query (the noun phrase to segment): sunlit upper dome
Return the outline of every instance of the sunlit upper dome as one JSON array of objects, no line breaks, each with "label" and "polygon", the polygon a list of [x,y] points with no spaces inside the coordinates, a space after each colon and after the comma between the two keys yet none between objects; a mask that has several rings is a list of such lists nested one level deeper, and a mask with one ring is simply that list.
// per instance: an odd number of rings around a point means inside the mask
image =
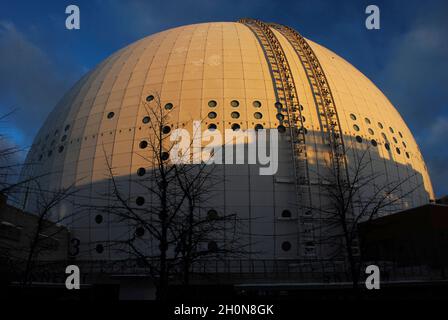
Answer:
[{"label": "sunlit upper dome", "polygon": [[[243,129],[252,128],[258,125],[268,128],[276,128],[281,125],[275,105],[281,93],[276,83],[275,69],[270,56],[269,49],[251,25],[239,22],[214,22],[189,25],[170,29],[144,38],[114,53],[82,78],[63,98],[51,113],[37,135],[28,156],[28,162],[37,163],[26,174],[53,173],[42,178],[48,188],[53,189],[74,184],[91,187],[83,195],[88,198],[98,191],[107,189],[104,155],[108,155],[117,175],[135,179],[137,170],[143,166],[139,144],[147,135],[144,104],[148,95],[157,91],[163,104],[172,104],[174,114],[173,127],[182,126],[190,130],[192,121],[203,119],[204,128],[213,123],[219,129],[229,128],[236,123]],[[415,192],[398,206],[396,210],[423,204],[433,197],[431,182],[422,156],[412,134],[398,112],[384,95],[367,77],[338,55],[311,40],[306,40],[320,63],[330,86],[349,162],[364,145],[374,145],[369,152],[372,162],[371,170],[383,173],[386,180],[399,180],[418,173],[401,187],[400,193],[417,187]],[[298,230],[297,223],[280,220],[282,212],[288,210],[296,215],[297,207],[294,185],[283,182],[291,178],[294,172],[288,143],[284,143],[279,158],[279,170],[275,176],[257,176],[247,168],[226,169],[224,186],[212,205],[218,211],[232,211],[244,216],[258,217],[250,228],[255,248],[264,249],[268,257],[296,257],[304,254],[300,247],[300,235],[290,235]],[[299,53],[281,29],[271,26],[268,31],[274,35],[284,54],[300,105],[303,124],[307,131],[306,146],[311,183],[318,184],[312,172],[317,172],[328,150],[324,148],[322,122],[313,81]],[[93,213],[90,218],[75,222],[72,228],[80,239],[106,242],[111,232],[100,229],[107,224],[95,225]],[[286,240],[292,244],[291,250],[281,246]],[[320,192],[316,189],[312,197],[317,201]],[[106,251],[94,254],[103,257],[110,253]]]}]

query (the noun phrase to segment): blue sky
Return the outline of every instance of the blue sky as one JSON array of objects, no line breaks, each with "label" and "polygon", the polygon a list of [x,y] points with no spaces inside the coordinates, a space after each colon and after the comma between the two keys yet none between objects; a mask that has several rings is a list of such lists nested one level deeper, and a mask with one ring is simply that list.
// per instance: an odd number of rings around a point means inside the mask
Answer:
[{"label": "blue sky", "polygon": [[[265,0],[247,1],[185,0],[181,1],[159,0],[141,1],[137,0],[119,1],[94,0],[86,1],[12,1],[0,0],[0,115],[15,109],[15,113],[0,125],[0,130],[7,133],[10,140],[24,147],[30,146],[33,137],[48,114],[61,96],[83,74],[116,50],[144,36],[176,26],[207,21],[234,21],[242,17],[253,17],[289,25],[297,29],[305,36],[331,49],[349,61],[376,83],[398,109],[413,132],[420,146],[428,165],[437,196],[448,194],[448,150],[446,142],[448,135],[448,28],[448,0],[408,1],[326,1],[322,0],[304,1],[269,1]],[[68,31],[65,27],[65,7],[70,4],[79,5],[81,12],[81,31]],[[370,3],[379,6],[381,14],[381,29],[369,31],[364,27],[365,9]]]}]

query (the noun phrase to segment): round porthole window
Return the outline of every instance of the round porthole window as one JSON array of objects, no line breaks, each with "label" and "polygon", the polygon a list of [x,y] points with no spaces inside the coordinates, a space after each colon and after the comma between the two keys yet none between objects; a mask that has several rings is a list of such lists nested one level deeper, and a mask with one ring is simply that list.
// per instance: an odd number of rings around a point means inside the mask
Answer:
[{"label": "round porthole window", "polygon": [[218,250],[218,246],[216,242],[214,241],[209,241],[208,244],[208,251],[215,252]]},{"label": "round porthole window", "polygon": [[236,131],[240,130],[240,125],[235,123],[231,125],[231,129],[234,131]]},{"label": "round porthole window", "polygon": [[208,130],[213,131],[215,131],[217,129],[217,125],[212,123],[213,124],[209,124],[208,126]]},{"label": "round porthole window", "polygon": [[161,160],[164,161],[168,160],[169,158],[169,153],[167,152],[162,152],[161,155]]},{"label": "round porthole window", "polygon": [[237,119],[241,116],[240,115],[238,112],[232,112],[231,115],[232,118]]},{"label": "round porthole window", "polygon": [[232,107],[238,107],[239,105],[239,101],[235,100],[232,100],[230,104],[231,104]]},{"label": "round porthole window", "polygon": [[259,101],[253,101],[253,106],[256,108],[260,108],[261,106],[261,102]]},{"label": "round porthole window", "polygon": [[97,224],[101,224],[103,221],[103,216],[99,214],[95,216],[95,221]]},{"label": "round porthole window", "polygon": [[163,134],[167,134],[171,131],[171,127],[169,126],[164,126],[162,129]]},{"label": "round porthole window", "polygon": [[115,113],[114,112],[110,112],[107,114],[107,118],[110,119],[114,117]]},{"label": "round porthole window", "polygon": [[382,129],[383,129],[383,126],[381,122],[378,122],[378,127]]},{"label": "round porthole window", "polygon": [[370,128],[368,130],[369,134],[374,135],[374,131]]},{"label": "round porthole window", "polygon": [[279,113],[276,115],[276,118],[281,121],[285,118],[284,117],[283,114]]},{"label": "round porthole window", "polygon": [[144,118],[143,116],[142,123],[146,124],[150,122],[150,117],[149,116],[145,116]]},{"label": "round porthole window", "polygon": [[140,167],[137,171],[137,175],[140,176],[144,176],[146,173],[146,169],[142,167]]},{"label": "round porthole window", "polygon": [[207,219],[212,220],[216,220],[218,218],[218,214],[216,210],[212,209],[210,209],[207,213]]},{"label": "round porthole window", "polygon": [[95,249],[97,253],[103,253],[104,249],[103,245],[101,244],[97,244]]},{"label": "round porthole window", "polygon": [[372,139],[371,142],[371,143],[375,148],[377,145],[377,144],[376,140]]},{"label": "round porthole window", "polygon": [[278,102],[276,102],[275,105],[276,108],[279,109],[283,107],[282,103]]},{"label": "round porthole window", "polygon": [[292,247],[290,242],[288,241],[284,241],[281,246],[283,251],[289,251],[291,248]]},{"label": "round porthole window", "polygon": [[258,112],[255,112],[254,114],[254,118],[257,119],[261,119],[262,117],[262,113]]},{"label": "round porthole window", "polygon": [[288,210],[283,210],[281,216],[284,218],[291,218],[292,216],[291,212]]},{"label": "round porthole window", "polygon": [[138,206],[140,206],[144,205],[145,201],[145,198],[140,196],[138,197],[137,197],[135,201]]},{"label": "round porthole window", "polygon": [[138,237],[142,237],[144,235],[145,231],[146,230],[142,227],[137,227],[135,231],[135,235]]},{"label": "round porthole window", "polygon": [[216,112],[209,112],[208,114],[208,118],[213,119],[215,119],[217,116]]},{"label": "round porthole window", "polygon": [[365,121],[367,124],[371,124],[371,122],[369,118],[365,118]]},{"label": "round porthole window", "polygon": [[286,127],[282,125],[279,125],[277,128],[280,133],[282,133],[286,132]]},{"label": "round porthole window", "polygon": [[154,96],[153,95],[149,95],[146,97],[146,101],[149,102],[153,101],[154,100]]},{"label": "round porthole window", "polygon": [[350,114],[350,118],[353,120],[356,120],[357,119],[355,115],[354,114]]},{"label": "round porthole window", "polygon": [[208,106],[212,108],[213,108],[217,106],[217,102],[215,100],[211,100],[208,102]]},{"label": "round porthole window", "polygon": [[165,104],[164,108],[167,110],[171,110],[173,108],[173,104],[172,103],[169,103]]},{"label": "round porthole window", "polygon": [[401,151],[397,146],[396,151],[398,154],[401,154]]},{"label": "round porthole window", "polygon": [[359,136],[356,136],[356,140],[358,143],[362,143],[362,139],[361,136],[357,135]]},{"label": "round porthole window", "polygon": [[354,126],[353,124],[353,128],[355,131],[359,131],[360,130],[359,126],[355,124]]},{"label": "round porthole window", "polygon": [[148,146],[148,142],[144,140],[140,142],[139,145],[140,149],[144,149]]},{"label": "round porthole window", "polygon": [[390,146],[389,143],[385,143],[385,145],[384,145],[386,149],[386,150],[390,150]]},{"label": "round porthole window", "polygon": [[394,129],[391,127],[389,127],[390,132],[393,133],[394,133]]}]

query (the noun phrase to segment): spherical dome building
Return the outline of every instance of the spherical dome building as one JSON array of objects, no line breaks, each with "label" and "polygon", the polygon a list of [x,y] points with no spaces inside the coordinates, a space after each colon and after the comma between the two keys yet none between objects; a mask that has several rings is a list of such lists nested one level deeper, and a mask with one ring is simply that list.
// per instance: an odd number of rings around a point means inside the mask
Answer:
[{"label": "spherical dome building", "polygon": [[[324,202],[321,177],[327,160],[341,157],[346,166],[350,166],[365,151],[369,159],[368,173],[379,173],[377,184],[404,181],[397,189],[397,197],[404,196],[389,211],[395,211],[424,204],[434,197],[431,182],[422,156],[412,134],[396,109],[371,81],[344,59],[322,46],[302,37],[293,30],[283,26],[248,19],[237,22],[204,23],[178,27],[146,37],[114,53],[82,78],[63,98],[49,116],[37,135],[26,160],[33,165],[24,170],[23,176],[40,176],[41,185],[50,191],[73,185],[80,190],[76,198],[78,203],[98,204],[98,194],[110,193],[111,185],[108,175],[108,162],[114,169],[114,174],[129,183],[129,198],[141,197],[149,204],[148,195],[130,183],[140,178],[139,169],[148,168],[142,156],[141,142],[150,134],[146,121],[147,96],[157,94],[162,105],[172,107],[171,128],[184,128],[191,131],[193,121],[200,120],[203,130],[212,125],[223,131],[237,125],[243,130],[256,128],[279,129],[278,169],[274,175],[261,175],[248,164],[226,165],[219,171],[221,183],[214,188],[212,197],[203,210],[215,210],[218,214],[233,213],[248,220],[241,236],[249,239],[251,259],[272,259],[325,258],[325,251],[319,244],[316,224],[323,223],[301,201],[317,206]],[[79,245],[77,253],[85,259],[111,259],[115,253],[105,244],[116,236],[117,232],[126,233],[131,226],[116,228],[108,213],[87,209],[83,216],[70,220],[70,228]],[[74,207],[61,205],[59,215],[68,215]],[[33,203],[28,196],[24,207],[33,212]],[[291,127],[296,128],[295,136],[288,133]]]}]

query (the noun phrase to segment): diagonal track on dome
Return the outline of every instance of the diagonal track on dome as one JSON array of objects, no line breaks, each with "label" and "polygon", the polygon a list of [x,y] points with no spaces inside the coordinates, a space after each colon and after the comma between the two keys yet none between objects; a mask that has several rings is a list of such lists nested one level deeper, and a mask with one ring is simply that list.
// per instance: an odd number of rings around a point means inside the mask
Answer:
[{"label": "diagonal track on dome", "polygon": [[295,30],[287,26],[271,23],[268,25],[279,31],[288,41],[294,49],[302,63],[307,76],[310,82],[311,89],[316,100],[321,129],[324,134],[324,141],[330,148],[331,161],[335,171],[345,175],[342,179],[346,179],[349,184],[349,177],[346,154],[343,138],[343,134],[333,95],[327,78],[323,69],[316,55],[304,37]]},{"label": "diagonal track on dome", "polygon": [[[280,125],[285,125],[289,131],[291,145],[293,153],[293,160],[297,201],[300,210],[299,215],[304,218],[310,218],[311,198],[311,190],[305,139],[306,131],[303,121],[302,108],[290,66],[282,47],[278,39],[268,25],[259,20],[246,18],[238,21],[248,27],[255,35],[264,51],[271,74],[275,93],[277,101],[276,106],[278,114],[282,114],[278,118]],[[313,240],[308,238],[307,241]]]}]

